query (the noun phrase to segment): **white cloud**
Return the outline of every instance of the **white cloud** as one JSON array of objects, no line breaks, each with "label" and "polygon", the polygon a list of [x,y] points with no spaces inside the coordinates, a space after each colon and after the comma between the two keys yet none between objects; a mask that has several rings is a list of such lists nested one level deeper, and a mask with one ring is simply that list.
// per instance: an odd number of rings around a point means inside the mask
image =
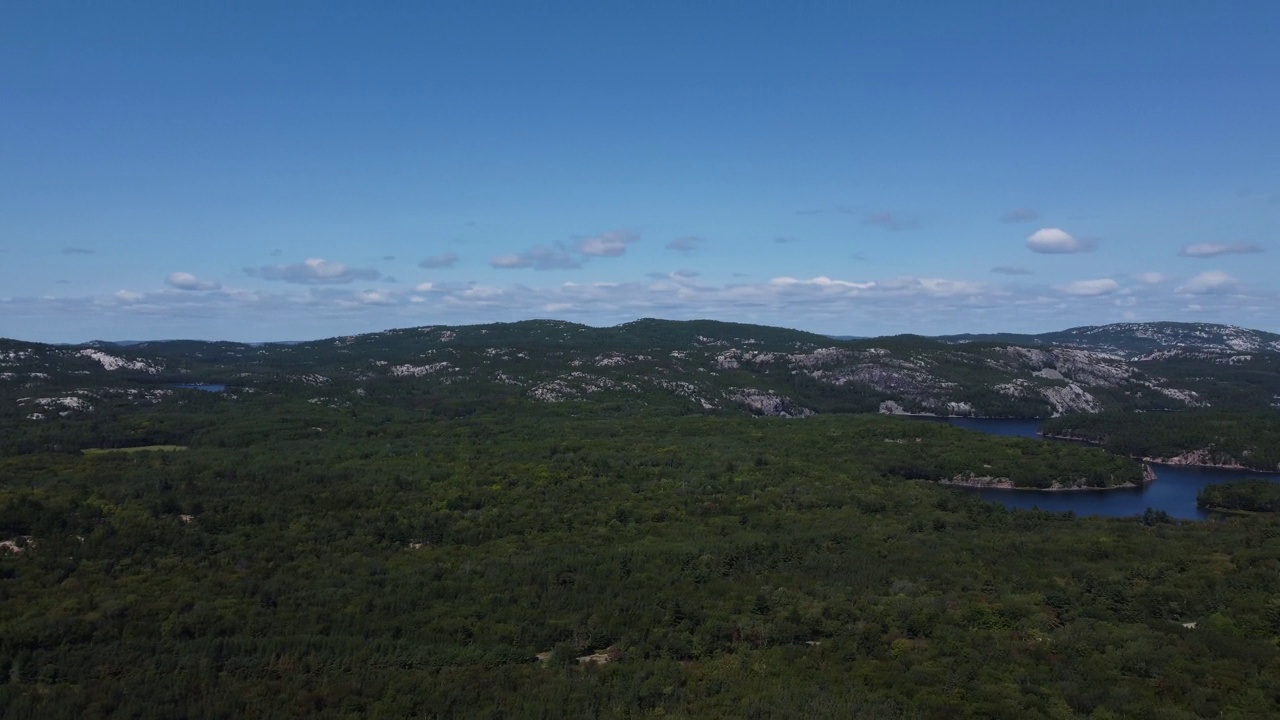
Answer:
[{"label": "white cloud", "polygon": [[1260,245],[1243,243],[1229,244],[1223,244],[1203,243],[1184,246],[1179,254],[1186,257],[1204,258],[1209,257],[1214,257],[1227,254],[1251,254],[1265,252]]},{"label": "white cloud", "polygon": [[244,269],[247,274],[267,280],[301,284],[344,284],[359,280],[375,280],[382,276],[375,268],[353,268],[339,262],[329,262],[319,258],[310,258],[299,264],[267,266]]},{"label": "white cloud", "polygon": [[1060,286],[1059,289],[1066,294],[1076,296],[1096,296],[1109,294],[1117,291],[1120,287],[1118,282],[1109,278],[1101,279],[1079,280]]},{"label": "white cloud", "polygon": [[424,259],[417,264],[420,268],[435,269],[451,267],[457,262],[459,258],[457,254],[452,252],[433,256]]},{"label": "white cloud", "polygon": [[938,296],[973,295],[981,293],[985,290],[985,286],[979,283],[938,278],[913,278],[914,283],[927,294]]},{"label": "white cloud", "polygon": [[571,254],[561,249],[544,246],[536,246],[522,253],[497,256],[490,259],[489,263],[491,267],[501,269],[515,269],[530,268],[543,271],[552,270],[575,269],[581,267],[581,262]]},{"label": "white cloud", "polygon": [[814,277],[808,280],[801,280],[790,277],[783,276],[770,279],[769,285],[777,287],[807,286],[828,289],[832,288],[858,291],[874,289],[877,285],[876,281],[856,282],[834,280],[825,276]]},{"label": "white cloud", "polygon": [[1222,271],[1206,271],[1196,275],[1175,290],[1180,294],[1203,295],[1220,294],[1233,292],[1238,289],[1239,283],[1235,278]]},{"label": "white cloud", "polygon": [[[557,283],[543,286],[512,283],[488,285],[442,282],[385,286],[364,290],[348,286],[274,284],[278,291],[226,289],[190,292],[159,284],[146,293],[127,290],[101,296],[0,298],[0,317],[27,318],[23,336],[42,332],[113,337],[174,337],[198,326],[206,336],[239,339],[304,339],[349,332],[437,323],[459,324],[527,319],[531,313],[602,325],[646,317],[678,319],[711,318],[861,335],[904,332],[1021,331],[1120,321],[1126,312],[1137,310],[1144,320],[1185,318],[1188,301],[1201,306],[1195,318],[1269,329],[1280,328],[1280,291],[1262,286],[1245,301],[1232,291],[1242,286],[1223,272],[1202,273],[1176,289],[1173,280],[1141,285],[1135,278],[1097,278],[1051,287],[1047,284],[1003,286],[947,277],[898,277],[780,276],[765,280],[709,281],[685,271],[630,282]],[[1130,295],[1125,283],[1142,292]]]},{"label": "white cloud", "polygon": [[387,305],[395,303],[393,298],[389,293],[382,291],[366,290],[359,293],[355,296],[356,301],[362,304],[375,305]]},{"label": "white cloud", "polygon": [[815,290],[827,295],[865,296],[873,294],[879,296],[924,296],[941,297],[961,295],[975,295],[990,291],[984,284],[939,278],[924,278],[906,276],[883,280],[853,281],[839,280],[821,276],[805,280],[783,276],[771,279],[767,285],[771,287],[791,290],[799,289],[811,292]]},{"label": "white cloud", "polygon": [[1059,254],[1089,252],[1095,248],[1096,244],[1093,240],[1077,238],[1058,228],[1042,228],[1026,238],[1026,245],[1034,252],[1044,254]]},{"label": "white cloud", "polygon": [[1154,285],[1162,283],[1168,280],[1169,278],[1161,273],[1157,272],[1143,272],[1134,276],[1134,279],[1143,284],[1150,285]]},{"label": "white cloud", "polygon": [[593,257],[617,257],[626,253],[626,246],[639,240],[639,234],[627,231],[612,231],[595,236],[576,239],[572,244],[558,243],[553,246],[535,246],[521,253],[506,254],[493,257],[489,260],[490,267],[504,269],[564,270],[581,268],[583,262]]},{"label": "white cloud", "polygon": [[489,261],[490,267],[507,269],[516,268],[524,268],[532,266],[533,262],[525,256],[518,254],[509,254],[492,257]]},{"label": "white cloud", "polygon": [[168,275],[166,279],[167,284],[177,289],[191,291],[205,291],[220,289],[220,284],[214,281],[200,279],[190,273],[184,272],[173,272]]},{"label": "white cloud", "polygon": [[578,239],[574,244],[574,250],[583,255],[601,257],[615,257],[623,255],[626,250],[626,246],[639,240],[639,235],[629,231],[611,231],[596,236]]}]

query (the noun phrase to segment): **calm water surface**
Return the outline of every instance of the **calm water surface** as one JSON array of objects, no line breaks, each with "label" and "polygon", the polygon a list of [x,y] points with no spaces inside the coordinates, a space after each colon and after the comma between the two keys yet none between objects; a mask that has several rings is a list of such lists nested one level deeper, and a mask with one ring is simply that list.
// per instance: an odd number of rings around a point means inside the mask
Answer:
[{"label": "calm water surface", "polygon": [[[1196,506],[1196,496],[1201,488],[1212,483],[1254,478],[1264,478],[1280,482],[1280,476],[1255,471],[1181,466],[1151,465],[1158,479],[1143,488],[1090,491],[1045,492],[1041,491],[963,488],[965,492],[975,492],[986,500],[999,503],[1011,508],[1035,508],[1055,512],[1073,511],[1077,514],[1122,517],[1143,514],[1148,507],[1181,519],[1204,519],[1209,515]],[[970,430],[1004,436],[1026,437],[1043,439],[1037,432],[1041,421],[1030,420],[957,418],[923,418],[931,421],[944,422]]]}]

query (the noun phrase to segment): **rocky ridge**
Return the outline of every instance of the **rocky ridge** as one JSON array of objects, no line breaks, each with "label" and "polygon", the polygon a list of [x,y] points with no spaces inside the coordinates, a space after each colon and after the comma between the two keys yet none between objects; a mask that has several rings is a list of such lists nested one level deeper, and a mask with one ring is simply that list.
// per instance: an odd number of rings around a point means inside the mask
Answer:
[{"label": "rocky ridge", "polygon": [[[56,346],[0,340],[0,393],[26,409],[30,420],[90,411],[109,398],[153,403],[187,394],[175,386],[193,381],[226,384],[228,398],[244,392],[303,393],[323,386],[326,395],[306,398],[328,404],[410,392],[502,396],[544,403],[609,400],[680,406],[699,412],[739,412],[782,417],[803,417],[819,412],[851,411],[945,415],[1042,417],[1119,408],[1181,409],[1211,405],[1197,387],[1169,380],[1159,372],[1162,359],[1068,346],[991,343],[944,343],[911,336],[840,342],[824,336],[775,328],[703,321],[685,323],[647,320],[605,329],[551,321],[455,327],[426,326],[286,345],[152,341],[118,348],[101,342],[86,346]],[[1266,334],[1234,329],[1226,342],[1222,331],[1206,338],[1204,365],[1220,367],[1222,342],[1261,358],[1272,356]],[[1114,337],[1126,331],[1143,340],[1200,337],[1189,331],[1155,333],[1146,324],[1065,331],[1075,337]],[[1178,354],[1178,362],[1197,361],[1188,354]]]}]

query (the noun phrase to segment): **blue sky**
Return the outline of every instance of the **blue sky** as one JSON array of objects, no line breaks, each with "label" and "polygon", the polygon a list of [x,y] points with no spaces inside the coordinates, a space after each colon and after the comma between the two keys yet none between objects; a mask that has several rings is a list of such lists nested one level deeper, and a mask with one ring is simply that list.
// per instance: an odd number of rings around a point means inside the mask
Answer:
[{"label": "blue sky", "polygon": [[1129,320],[1214,321],[1280,331],[1280,91],[1280,2],[807,3],[376,3],[12,3],[0,23],[0,336],[49,341],[169,338],[302,339],[405,326],[554,317],[603,326],[642,317],[725,319],[848,334],[1038,331]]}]

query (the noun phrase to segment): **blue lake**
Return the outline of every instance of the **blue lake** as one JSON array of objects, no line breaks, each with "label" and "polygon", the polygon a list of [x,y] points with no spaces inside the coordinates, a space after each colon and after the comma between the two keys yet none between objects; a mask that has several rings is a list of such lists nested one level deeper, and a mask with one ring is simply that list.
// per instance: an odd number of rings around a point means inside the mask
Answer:
[{"label": "blue lake", "polygon": [[[1166,511],[1173,518],[1203,520],[1210,515],[1196,506],[1196,497],[1202,487],[1211,483],[1256,478],[1280,481],[1280,475],[1244,470],[1158,465],[1152,464],[1157,479],[1144,487],[1097,491],[1088,490],[1052,492],[1021,490],[961,488],[964,492],[974,492],[986,500],[999,503],[1011,508],[1035,508],[1055,512],[1072,511],[1079,515],[1124,517],[1143,514],[1147,508]],[[1004,436],[1026,437],[1044,440],[1037,432],[1040,424],[1038,420],[985,419],[965,418],[928,418],[923,420],[947,423],[970,430]]]},{"label": "blue lake", "polygon": [[191,389],[209,392],[223,392],[226,388],[226,384],[200,383],[185,383],[181,384],[176,384],[172,387],[179,389]]}]

